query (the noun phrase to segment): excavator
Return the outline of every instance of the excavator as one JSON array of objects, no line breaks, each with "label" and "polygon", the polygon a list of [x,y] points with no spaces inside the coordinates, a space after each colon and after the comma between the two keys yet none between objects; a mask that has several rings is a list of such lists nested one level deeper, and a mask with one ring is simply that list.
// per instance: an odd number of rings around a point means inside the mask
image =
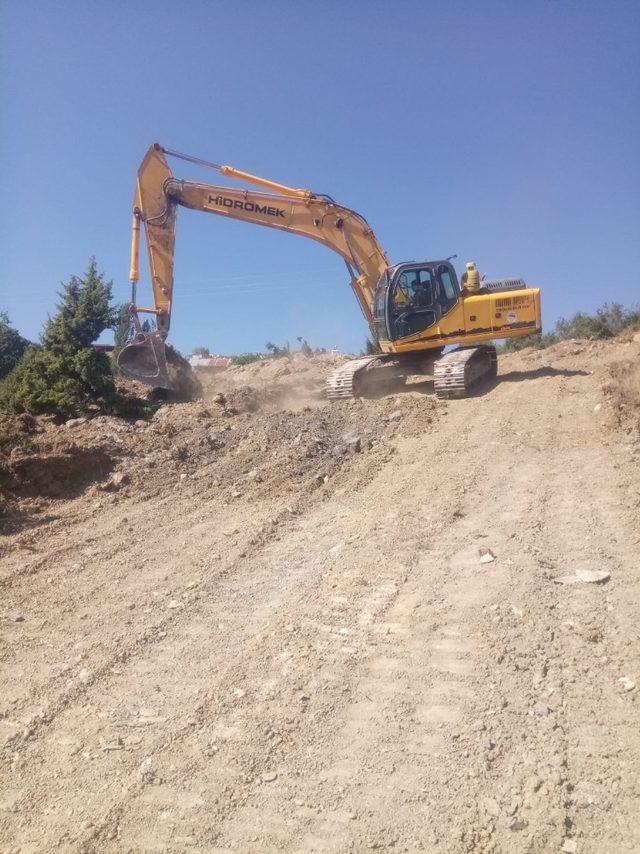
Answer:
[{"label": "excavator", "polygon": [[[380,353],[347,361],[329,376],[326,386],[327,397],[335,399],[369,396],[392,381],[402,382],[412,375],[432,377],[438,398],[465,397],[476,385],[497,375],[497,354],[491,340],[525,336],[541,330],[540,289],[528,287],[521,279],[483,280],[474,262],[468,262],[460,283],[450,258],[390,265],[386,254],[364,217],[324,194],[293,188],[240,170],[167,149],[156,143],[150,146],[138,170],[133,210],[130,278],[132,286],[131,316],[134,336],[120,354],[119,365],[124,374],[159,389],[177,390],[185,380],[185,363],[167,343],[174,291],[174,257],[177,210],[180,206],[307,237],[335,251],[346,263],[350,284]],[[251,188],[209,185],[175,178],[168,166],[167,155],[212,169]],[[146,308],[138,305],[140,225],[144,224],[154,305]],[[141,323],[140,314],[151,314],[156,323]]]}]

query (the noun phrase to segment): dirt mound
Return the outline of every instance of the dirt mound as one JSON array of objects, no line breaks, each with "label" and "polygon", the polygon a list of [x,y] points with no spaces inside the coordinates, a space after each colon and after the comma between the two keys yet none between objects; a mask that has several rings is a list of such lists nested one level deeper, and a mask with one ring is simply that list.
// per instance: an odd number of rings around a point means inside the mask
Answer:
[{"label": "dirt mound", "polygon": [[633,347],[636,351],[631,358],[626,358],[614,362],[609,365],[609,378],[604,385],[604,390],[618,424],[624,426],[629,434],[633,434],[636,438],[640,438],[640,361],[638,357],[640,350],[640,331],[629,336],[626,345],[627,350]]},{"label": "dirt mound", "polygon": [[103,479],[113,468],[113,459],[100,448],[84,448],[74,444],[69,444],[55,451],[17,456],[8,463],[5,469],[5,481],[2,488],[19,497],[72,498],[83,492],[88,485]]},{"label": "dirt mound", "polygon": [[197,376],[202,376],[203,394],[205,400],[210,399],[220,392],[228,393],[241,390],[245,395],[250,395],[255,409],[279,409],[296,410],[309,406],[314,406],[324,401],[324,384],[329,373],[345,361],[345,356],[333,354],[318,354],[306,356],[298,352],[276,359],[267,359],[242,366],[236,366],[210,374],[198,371]]},{"label": "dirt mound", "polygon": [[[366,400],[329,404],[324,395],[326,376],[346,358],[335,354],[294,355],[233,367],[215,374],[199,373],[205,398],[193,403],[161,405],[152,419],[131,421],[105,416],[70,420],[69,424],[57,425],[49,419],[9,418],[0,423],[0,488],[8,501],[26,501],[29,512],[47,509],[49,500],[67,500],[88,491],[92,494],[113,493],[102,503],[122,500],[115,495],[162,495],[186,481],[212,486],[232,501],[235,494],[263,496],[268,489],[295,492],[303,481],[311,491],[326,483],[356,455],[369,452],[395,435],[408,437],[421,435],[432,420],[447,412],[447,407],[433,398],[430,383],[417,383],[378,400]],[[628,336],[618,341],[566,341],[545,350],[528,350],[501,356],[501,383],[520,382],[535,376],[559,381],[595,374],[605,390],[607,405],[603,418],[614,429],[617,424],[638,425],[639,394],[636,363],[640,350],[638,337]],[[481,390],[475,399],[481,407],[487,390]],[[140,389],[132,386],[126,390],[137,394]]]},{"label": "dirt mound", "polygon": [[[0,756],[7,771],[0,795],[0,841],[7,850],[308,852],[417,851],[498,854],[562,851],[583,854],[640,850],[637,803],[640,661],[637,644],[639,443],[621,428],[606,382],[623,381],[640,354],[638,341],[609,342],[576,342],[500,357],[499,380],[470,399],[439,402],[420,384],[383,399],[330,404],[316,395],[330,361],[309,362],[294,371],[286,360],[224,373],[204,402],[162,406],[149,421],[125,421],[103,415],[58,426],[42,419],[9,423],[2,458],[10,467],[34,460],[24,477],[36,479],[38,460],[79,450],[105,453],[114,467],[74,497],[12,498],[30,513],[30,522],[0,538],[2,606]],[[285,393],[299,395],[288,408]]]},{"label": "dirt mound", "polygon": [[28,504],[29,512],[47,509],[47,499],[69,499],[87,490],[110,504],[132,495],[163,496],[187,481],[203,489],[211,488],[231,502],[241,495],[255,495],[257,499],[274,489],[293,494],[301,488],[310,493],[323,486],[357,455],[369,454],[395,434],[404,435],[424,431],[436,416],[439,404],[429,395],[412,391],[379,400],[328,403],[323,392],[326,376],[343,357],[329,356],[303,357],[298,355],[230,370],[210,384],[205,400],[190,403],[161,405],[150,420],[127,421],[109,416],[76,419],[59,426],[46,419],[36,420],[29,448],[14,456],[6,466],[4,489],[14,499],[39,499]]},{"label": "dirt mound", "polygon": [[[28,416],[4,416],[0,420],[0,522],[6,527],[25,514],[37,513],[47,508],[50,499],[67,500],[79,496],[92,484],[102,481],[113,469],[114,459],[108,446],[104,447],[94,436],[88,442],[84,436],[76,438],[69,427],[58,427],[47,418],[39,419]],[[74,419],[69,423],[82,422],[86,419]]]}]

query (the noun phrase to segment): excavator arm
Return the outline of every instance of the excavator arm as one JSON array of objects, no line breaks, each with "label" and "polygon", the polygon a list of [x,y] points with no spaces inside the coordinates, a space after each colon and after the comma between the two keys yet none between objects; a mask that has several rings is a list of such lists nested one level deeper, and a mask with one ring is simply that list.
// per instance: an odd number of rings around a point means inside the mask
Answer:
[{"label": "excavator arm", "polygon": [[[136,334],[134,341],[123,351],[120,362],[124,372],[144,382],[167,387],[171,385],[163,359],[164,341],[169,331],[174,285],[173,273],[177,206],[181,206],[304,236],[323,244],[340,255],[348,267],[351,285],[372,331],[375,284],[388,266],[388,260],[371,229],[363,217],[329,198],[303,189],[295,189],[225,166],[206,163],[224,175],[253,185],[262,189],[245,189],[196,183],[175,178],[168,165],[163,148],[156,144],[150,147],[139,169],[134,204],[131,253],[132,313]],[[153,309],[137,306],[136,284],[139,276],[139,246],[140,222],[144,224],[154,302]],[[138,318],[141,311],[155,314],[157,331],[144,333]]]}]

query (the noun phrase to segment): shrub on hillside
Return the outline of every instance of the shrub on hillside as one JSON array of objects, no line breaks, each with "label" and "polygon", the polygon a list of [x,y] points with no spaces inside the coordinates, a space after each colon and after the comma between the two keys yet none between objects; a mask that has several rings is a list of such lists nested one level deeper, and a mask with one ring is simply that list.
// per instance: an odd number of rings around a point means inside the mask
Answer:
[{"label": "shrub on hillside", "polygon": [[91,345],[105,329],[113,326],[116,321],[116,311],[111,305],[112,285],[97,271],[96,262],[92,259],[84,278],[73,277],[62,288],[56,314],[47,321],[42,337],[42,348],[30,348],[3,382],[0,392],[0,407],[12,412],[53,413],[67,418],[92,402],[112,410],[118,403],[110,359],[104,352],[93,349]]},{"label": "shrub on hillside", "polygon": [[89,403],[99,403],[106,408],[112,407],[115,401],[115,387],[109,357],[103,352],[85,348],[72,355],[59,355],[45,348],[31,348],[5,380],[0,389],[0,407],[14,413],[26,412],[31,414],[52,413],[65,417],[70,417]]},{"label": "shrub on hillside", "polygon": [[275,344],[271,342],[266,342],[265,348],[269,354],[267,358],[281,358],[290,355],[290,346],[288,342],[281,346]]},{"label": "shrub on hillside", "polygon": [[15,366],[20,360],[30,345],[29,341],[21,336],[16,329],[12,327],[8,316],[6,312],[0,312],[0,379],[6,376]]},{"label": "shrub on hillside", "polygon": [[522,337],[506,339],[500,350],[507,352],[517,351],[530,347],[538,349],[544,348],[563,340],[574,339],[605,339],[614,337],[621,333],[624,329],[640,325],[640,309],[627,309],[617,303],[605,303],[592,316],[580,311],[568,319],[562,318],[557,321],[552,332],[542,334],[538,333]]},{"label": "shrub on hillside", "polygon": [[594,315],[589,315],[580,311],[568,320],[560,319],[556,325],[556,333],[561,340],[572,338],[601,339],[614,337],[628,327],[640,324],[640,310],[636,309],[630,310],[617,303],[609,304],[605,303]]},{"label": "shrub on hillside", "polygon": [[231,359],[232,364],[241,366],[261,361],[267,358],[264,353],[252,352],[232,356]]},{"label": "shrub on hillside", "polygon": [[534,333],[536,334],[516,338],[506,339],[500,349],[505,352],[513,352],[529,348],[542,349],[550,346],[560,340],[555,333]]},{"label": "shrub on hillside", "polygon": [[[267,342],[265,346],[266,353],[254,352],[249,352],[231,356],[231,362],[235,365],[246,365],[265,360],[287,357],[291,355],[291,349],[288,341],[282,347],[271,342]],[[312,354],[313,352],[305,340],[301,349],[306,355]],[[298,340],[302,342],[304,340],[299,337]]]}]

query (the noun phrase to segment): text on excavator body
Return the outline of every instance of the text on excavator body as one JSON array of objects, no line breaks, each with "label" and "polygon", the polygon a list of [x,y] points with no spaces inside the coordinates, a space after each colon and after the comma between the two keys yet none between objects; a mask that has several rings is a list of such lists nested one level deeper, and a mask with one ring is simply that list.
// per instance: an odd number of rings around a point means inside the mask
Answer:
[{"label": "text on excavator body", "polygon": [[214,206],[244,210],[250,212],[272,216],[285,218],[285,210],[269,206],[262,206],[252,202],[232,199],[218,195],[216,196],[209,194],[207,198],[207,206]]}]

